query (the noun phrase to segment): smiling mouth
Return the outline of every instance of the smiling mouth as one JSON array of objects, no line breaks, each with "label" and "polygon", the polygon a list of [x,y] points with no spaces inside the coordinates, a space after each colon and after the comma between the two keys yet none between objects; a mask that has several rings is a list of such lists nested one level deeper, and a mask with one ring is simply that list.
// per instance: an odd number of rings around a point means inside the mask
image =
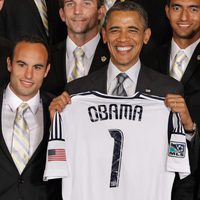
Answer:
[{"label": "smiling mouth", "polygon": [[21,84],[26,87],[29,87],[33,85],[33,82],[31,81],[24,80],[20,80]]},{"label": "smiling mouth", "polygon": [[87,20],[84,19],[72,19],[73,22],[83,22]]},{"label": "smiling mouth", "polygon": [[121,52],[128,51],[132,49],[132,47],[130,46],[126,47],[116,47],[117,50]]},{"label": "smiling mouth", "polygon": [[184,24],[178,23],[178,25],[177,23],[178,27],[182,28],[186,28],[190,27],[190,24]]}]

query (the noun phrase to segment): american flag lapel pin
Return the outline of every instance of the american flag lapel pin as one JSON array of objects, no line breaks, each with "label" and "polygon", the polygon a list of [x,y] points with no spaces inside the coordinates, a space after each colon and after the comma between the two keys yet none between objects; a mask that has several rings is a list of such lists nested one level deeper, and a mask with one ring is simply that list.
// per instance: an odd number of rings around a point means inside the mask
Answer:
[{"label": "american flag lapel pin", "polygon": [[149,89],[145,89],[145,90],[146,93],[150,93],[152,91]]}]

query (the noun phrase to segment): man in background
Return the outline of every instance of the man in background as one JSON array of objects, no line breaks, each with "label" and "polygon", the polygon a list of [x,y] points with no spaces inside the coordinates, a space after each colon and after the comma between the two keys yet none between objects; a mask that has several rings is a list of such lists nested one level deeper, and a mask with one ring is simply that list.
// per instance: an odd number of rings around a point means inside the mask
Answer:
[{"label": "man in background", "polygon": [[[167,16],[171,25],[173,36],[170,42],[166,43],[155,51],[155,55],[150,55],[152,61],[148,63],[151,67],[162,73],[173,77],[182,83],[184,87],[184,94],[185,100],[193,121],[193,129],[191,129],[191,133],[195,132],[196,126],[200,127],[200,105],[199,101],[200,97],[200,60],[200,0],[168,0],[165,8]],[[174,193],[174,199],[183,199],[187,200],[192,199],[200,199],[200,189],[198,189],[198,195],[196,189],[195,193],[195,197],[186,195],[187,190],[184,192]],[[195,178],[197,178],[199,183],[200,177],[200,172],[198,172],[198,175],[196,174],[187,179],[188,184],[193,183]],[[197,168],[198,162],[197,164],[198,159],[196,157],[191,164],[192,172]],[[195,152],[191,152],[191,156],[193,156],[198,152],[198,148],[196,148]],[[198,142],[194,145],[198,146],[199,140],[194,140]],[[178,187],[181,182],[176,186]],[[193,194],[193,192],[189,194]]]},{"label": "man in background", "polygon": [[0,14],[0,36],[5,38],[13,42],[21,35],[27,34],[33,35],[37,35],[43,39],[46,42],[51,45],[56,43],[66,38],[66,29],[59,17],[59,13],[58,12],[59,8],[58,4],[58,0],[17,0],[19,1],[13,0],[5,0],[7,1],[2,1],[3,5]]},{"label": "man in background", "polygon": [[58,95],[64,90],[64,86],[69,82],[77,78],[79,78],[95,71],[103,66],[108,63],[109,59],[109,54],[106,43],[105,45],[99,32],[99,22],[102,17],[103,13],[103,0],[93,0],[89,1],[81,0],[71,0],[67,1],[63,0],[59,0],[60,5],[60,9],[59,11],[62,21],[66,23],[67,30],[68,34],[67,39],[63,41],[59,44],[54,47],[52,54],[52,67],[50,72],[47,78],[44,83],[44,89]]}]

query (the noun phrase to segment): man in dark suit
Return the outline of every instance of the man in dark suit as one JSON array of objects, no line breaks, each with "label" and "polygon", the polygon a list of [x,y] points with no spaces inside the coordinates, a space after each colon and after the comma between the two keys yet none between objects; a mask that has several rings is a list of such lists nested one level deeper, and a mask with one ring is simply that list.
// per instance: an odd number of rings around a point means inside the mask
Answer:
[{"label": "man in dark suit", "polygon": [[[196,123],[199,128],[200,124],[200,105],[199,101],[200,97],[200,47],[200,0],[168,0],[166,7],[166,14],[168,18],[172,28],[173,34],[172,40],[162,46],[156,51],[154,56],[150,56],[152,60],[151,67],[164,74],[172,76],[178,80],[183,84],[184,88],[184,92],[185,100],[193,121],[193,126],[195,130]],[[184,52],[185,56],[183,60],[180,63],[180,76],[176,76],[174,72],[175,65],[177,56],[180,52]],[[174,193],[175,199],[184,199],[186,200],[193,199],[193,196],[187,196],[183,193],[178,194]],[[194,198],[195,200],[200,199],[200,189],[198,189],[198,197],[196,190]],[[194,172],[197,167],[197,163],[196,161],[190,165]],[[200,179],[200,175],[194,174],[194,177],[198,177],[198,182]],[[194,150],[198,152],[198,149]],[[196,152],[192,152],[193,155]]]},{"label": "man in dark suit", "polygon": [[[0,91],[0,97],[1,101],[0,105],[1,115],[0,146],[0,172],[1,176],[0,183],[0,199],[25,200],[57,200],[61,199],[60,181],[56,180],[55,182],[43,182],[43,174],[46,158],[46,151],[49,134],[50,119],[49,118],[48,107],[51,97],[49,94],[39,91],[44,77],[46,76],[49,70],[50,66],[48,63],[48,52],[46,44],[39,38],[33,37],[24,37],[19,39],[14,47],[12,54],[7,60],[8,64],[8,69],[10,73],[10,81],[8,85],[1,88]],[[26,110],[20,114],[20,109],[22,106],[26,106]]]},{"label": "man in dark suit", "polygon": [[199,102],[200,94],[200,82],[199,78],[200,74],[200,15],[200,4],[198,0],[185,1],[171,0],[166,6],[166,13],[170,21],[173,31],[173,36],[172,41],[164,45],[156,51],[155,60],[156,61],[152,63],[152,67],[161,72],[165,74],[171,75],[172,68],[177,52],[181,50],[184,51],[187,57],[183,62],[183,72],[181,77],[179,81],[183,83],[184,87],[184,91],[186,102],[190,111],[192,117],[194,121],[200,125],[200,106]]},{"label": "man in dark suit", "polygon": [[[103,4],[103,0],[92,0],[90,4],[87,4],[84,0],[78,1],[79,0],[74,0],[67,2],[60,0],[60,16],[62,20],[66,23],[68,34],[67,39],[63,41],[59,44],[54,47],[52,54],[51,69],[47,77],[44,82],[43,87],[46,90],[57,95],[61,93],[64,89],[65,84],[75,78],[87,75],[87,74],[97,70],[102,66],[108,63],[109,59],[109,52],[107,48],[107,45],[103,43],[101,36],[99,33],[99,21],[102,14]],[[75,65],[76,59],[74,55],[75,50],[80,48],[84,51],[83,64],[84,71],[78,76],[72,76],[73,72],[76,67]]]},{"label": "man in dark suit", "polygon": [[[69,94],[73,94],[90,90],[94,90],[111,95],[119,85],[125,92],[129,96],[133,95],[137,91],[151,94],[153,95],[166,96],[165,101],[166,105],[174,112],[179,112],[184,128],[189,131],[193,128],[193,123],[183,97],[181,95],[183,92],[181,83],[146,67],[141,63],[139,58],[143,43],[147,43],[150,37],[151,32],[147,23],[147,15],[143,9],[132,1],[126,1],[125,2],[117,3],[107,12],[104,24],[103,33],[104,42],[107,42],[111,57],[109,64],[105,67],[85,77],[73,81],[66,85],[66,89]],[[50,106],[51,117],[56,110],[61,111],[65,104],[70,103],[70,99],[65,91],[64,93],[53,100]],[[184,194],[190,192],[188,190],[193,189],[193,184],[180,187],[180,189]],[[117,78],[119,74],[126,74],[126,78],[122,84],[119,83]],[[186,178],[182,180],[188,179]]]},{"label": "man in dark suit", "polygon": [[36,2],[42,1],[44,0],[17,0],[19,1],[11,0],[5,0],[4,4],[0,13],[0,36],[8,39],[14,41],[22,34],[38,35],[45,41],[50,44],[54,44],[66,38],[66,28],[63,22],[60,20],[58,10],[59,10],[58,1],[56,0],[48,0],[44,1],[47,12],[46,12],[48,24],[48,31],[46,30],[39,10],[37,6]]}]

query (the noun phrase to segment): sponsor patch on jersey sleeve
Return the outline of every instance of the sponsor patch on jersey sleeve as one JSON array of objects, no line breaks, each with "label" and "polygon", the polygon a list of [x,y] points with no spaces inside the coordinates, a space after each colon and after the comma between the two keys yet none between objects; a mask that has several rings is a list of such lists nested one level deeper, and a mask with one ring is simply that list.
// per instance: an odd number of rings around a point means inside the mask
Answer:
[{"label": "sponsor patch on jersey sleeve", "polygon": [[186,147],[186,143],[173,141],[170,141],[170,143],[168,155],[172,157],[180,158],[184,158],[185,157]]}]

